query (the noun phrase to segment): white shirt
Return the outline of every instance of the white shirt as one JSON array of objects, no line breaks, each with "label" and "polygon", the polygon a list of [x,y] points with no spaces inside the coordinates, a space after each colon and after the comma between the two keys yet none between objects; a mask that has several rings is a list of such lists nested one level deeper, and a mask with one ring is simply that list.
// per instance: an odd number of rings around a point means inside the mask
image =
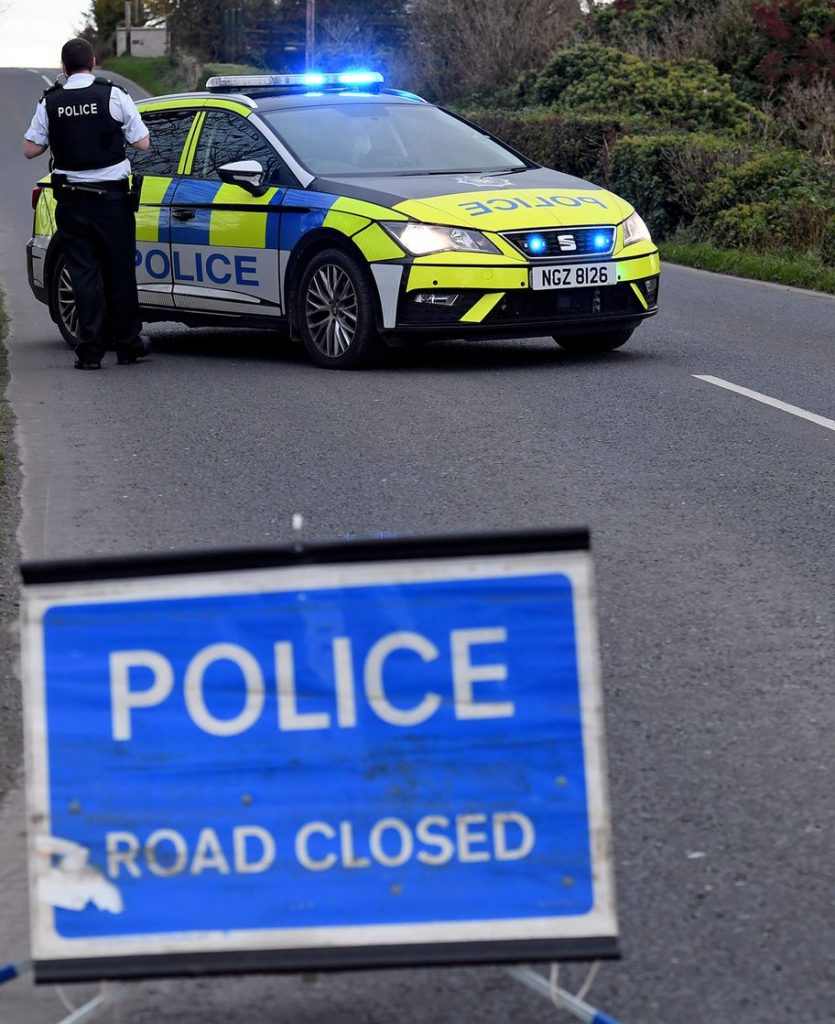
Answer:
[{"label": "white shirt", "polygon": [[[128,145],[134,143],[147,136],[148,131],[132,99],[118,87],[114,87],[111,92],[109,111],[114,120],[121,122],[123,134]],[[54,169],[55,173],[66,174],[68,181],[81,182],[120,180],[129,176],[131,172],[130,162],[126,159],[108,167],[78,171]],[[29,128],[24,136],[25,139],[38,145],[49,146],[48,123],[45,102],[43,98],[38,104]],[[67,90],[85,88],[91,84],[96,76],[91,73],[75,73],[69,77],[63,88]]]}]

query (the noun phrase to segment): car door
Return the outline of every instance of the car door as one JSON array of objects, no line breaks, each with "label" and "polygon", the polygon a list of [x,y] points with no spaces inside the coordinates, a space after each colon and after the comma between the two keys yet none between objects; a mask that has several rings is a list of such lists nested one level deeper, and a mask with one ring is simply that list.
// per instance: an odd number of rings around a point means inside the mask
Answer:
[{"label": "car door", "polygon": [[[279,206],[290,173],[268,139],[240,113],[223,109],[206,109],[202,114],[188,174],[177,184],[172,203],[172,268],[175,304],[178,308],[207,313],[236,313],[246,316],[280,317],[281,313],[278,260]],[[219,167],[242,160],[258,160],[264,171],[265,194],[256,197],[240,186],[221,182]]]},{"label": "car door", "polygon": [[174,303],[170,232],[171,204],[188,137],[197,112],[196,108],[165,110],[142,109],[141,113],[150,135],[150,147],[145,151],[128,150],[133,172],[143,174],[143,181],[140,206],[136,216],[136,272],[140,305],[147,307],[172,307]]}]

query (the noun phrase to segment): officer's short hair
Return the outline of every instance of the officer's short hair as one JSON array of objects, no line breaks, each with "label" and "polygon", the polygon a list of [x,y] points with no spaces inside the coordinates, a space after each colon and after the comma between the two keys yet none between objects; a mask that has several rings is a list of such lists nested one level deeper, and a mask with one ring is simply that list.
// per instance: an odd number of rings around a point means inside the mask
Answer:
[{"label": "officer's short hair", "polygon": [[93,48],[89,41],[83,38],[74,38],[65,43],[61,52],[61,61],[68,74],[92,69],[94,62],[94,53]]}]

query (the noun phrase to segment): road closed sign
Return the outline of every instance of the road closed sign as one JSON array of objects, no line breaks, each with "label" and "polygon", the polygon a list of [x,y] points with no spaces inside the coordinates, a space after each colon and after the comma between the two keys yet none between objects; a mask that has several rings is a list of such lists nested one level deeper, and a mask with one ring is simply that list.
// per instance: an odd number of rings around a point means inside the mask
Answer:
[{"label": "road closed sign", "polygon": [[371,542],[281,550],[24,565],[23,644],[33,959],[39,980],[142,976],[167,973],[463,962],[615,955],[617,943],[591,559],[585,532]]}]

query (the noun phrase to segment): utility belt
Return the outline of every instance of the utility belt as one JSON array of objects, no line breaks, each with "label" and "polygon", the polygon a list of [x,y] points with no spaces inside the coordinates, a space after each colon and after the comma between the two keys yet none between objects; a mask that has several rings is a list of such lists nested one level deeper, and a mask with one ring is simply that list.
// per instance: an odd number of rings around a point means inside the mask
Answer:
[{"label": "utility belt", "polygon": [[138,211],[140,201],[143,176],[139,174],[134,174],[131,181],[126,179],[85,182],[70,182],[66,174],[52,172],[51,181],[54,196],[58,202],[74,197],[91,197],[101,199],[106,199],[126,197],[129,203],[129,207],[134,213]]}]

